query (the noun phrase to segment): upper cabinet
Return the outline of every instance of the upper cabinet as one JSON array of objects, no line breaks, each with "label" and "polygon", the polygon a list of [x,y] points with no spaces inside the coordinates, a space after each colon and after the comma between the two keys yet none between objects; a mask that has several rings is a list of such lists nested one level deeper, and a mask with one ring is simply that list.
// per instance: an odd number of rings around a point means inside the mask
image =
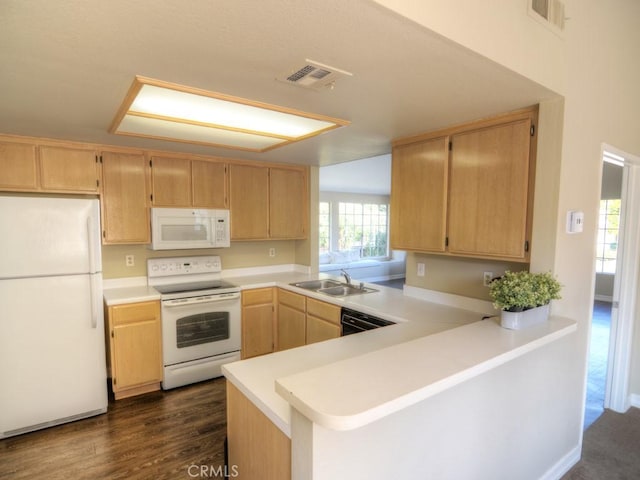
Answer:
[{"label": "upper cabinet", "polygon": [[81,149],[62,147],[40,146],[41,184],[42,190],[49,191],[83,193],[99,193],[99,167],[97,153],[94,149]]},{"label": "upper cabinet", "polygon": [[265,239],[269,237],[269,169],[261,166],[245,165],[238,165],[232,164],[229,168],[229,178],[231,225],[231,240],[248,240]]},{"label": "upper cabinet", "polygon": [[231,223],[231,240],[297,239],[306,238],[308,229],[308,206],[307,169],[300,167],[271,167],[247,164],[230,164],[229,169],[229,180]]},{"label": "upper cabinet", "polygon": [[2,141],[0,144],[0,188],[4,190],[19,191],[37,190],[39,186],[38,175],[38,169],[36,151],[37,147],[31,144],[15,143]]},{"label": "upper cabinet", "polygon": [[0,188],[4,190],[18,191],[93,194],[99,193],[99,166],[96,151],[92,149],[72,148],[53,146],[37,146],[36,144],[1,141],[0,146]]},{"label": "upper cabinet", "polygon": [[308,226],[308,195],[306,171],[297,169],[270,168],[269,189],[269,206],[270,238],[275,239],[299,239],[306,238]]},{"label": "upper cabinet", "polygon": [[222,162],[154,156],[152,160],[152,180],[153,206],[168,207],[228,208],[227,191],[227,168],[226,163]]},{"label": "upper cabinet", "polygon": [[448,187],[448,137],[442,137],[415,143],[398,146],[393,148],[390,224],[390,236],[392,249],[413,250],[428,252],[444,252],[446,235],[446,207]]},{"label": "upper cabinet", "polygon": [[525,262],[529,260],[535,165],[537,108],[529,108],[498,117],[394,142],[392,166],[391,219],[391,248],[442,254]]},{"label": "upper cabinet", "polygon": [[309,206],[308,167],[248,161],[162,152],[147,152],[136,149],[83,144],[46,139],[0,135],[0,191],[31,192],[67,194],[101,195],[103,244],[145,244],[150,242],[150,207],[229,209],[231,216],[231,240],[255,240],[306,239],[309,231]]},{"label": "upper cabinet", "polygon": [[101,154],[103,183],[101,199],[101,207],[104,244],[145,244],[150,242],[149,197],[149,180],[148,161],[144,155],[107,152]]},{"label": "upper cabinet", "polygon": [[449,229],[449,252],[463,255],[467,254],[512,259],[528,259],[528,217],[531,123],[530,118],[452,136],[452,145],[450,174]]}]

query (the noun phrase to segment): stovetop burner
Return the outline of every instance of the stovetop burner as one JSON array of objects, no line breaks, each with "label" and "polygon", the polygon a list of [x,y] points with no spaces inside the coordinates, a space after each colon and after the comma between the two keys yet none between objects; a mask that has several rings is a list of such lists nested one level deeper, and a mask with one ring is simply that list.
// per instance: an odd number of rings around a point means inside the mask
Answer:
[{"label": "stovetop burner", "polygon": [[196,292],[204,290],[230,289],[237,288],[236,285],[230,283],[224,280],[211,280],[207,281],[201,281],[175,284],[159,285],[154,286],[155,289],[162,294],[166,294],[186,292]]}]

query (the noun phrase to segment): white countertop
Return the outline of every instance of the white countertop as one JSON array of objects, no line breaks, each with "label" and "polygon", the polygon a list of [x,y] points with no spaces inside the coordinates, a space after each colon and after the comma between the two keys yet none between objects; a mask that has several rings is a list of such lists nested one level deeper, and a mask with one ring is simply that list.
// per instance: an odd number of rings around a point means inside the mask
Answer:
[{"label": "white countertop", "polygon": [[160,299],[160,293],[152,287],[144,285],[145,286],[132,286],[112,288],[105,288],[103,291],[103,296],[105,303],[109,306],[130,303],[158,300]]},{"label": "white countertop", "polygon": [[[224,277],[242,289],[280,287],[315,298],[398,322],[391,326],[224,365],[223,374],[264,413],[282,431],[290,437],[290,411],[291,405],[316,423],[336,430],[356,428],[378,419],[509,361],[575,330],[575,321],[555,317],[543,325],[515,332],[501,328],[495,319],[481,321],[483,314],[492,312],[479,307],[477,312],[430,302],[405,295],[402,290],[369,284],[379,292],[338,298],[294,287],[290,283],[319,278],[336,278],[323,274],[309,274],[289,271],[252,275]],[[159,293],[153,287],[135,285],[104,289],[105,302],[109,305],[160,299]]]},{"label": "white countertop", "polygon": [[276,379],[276,391],[290,404],[313,422],[332,430],[348,430],[358,428],[416,403],[538,348],[576,330],[576,322],[563,318],[552,318],[548,322],[521,330],[506,330],[494,319],[477,322],[454,329],[404,342],[284,377]]}]

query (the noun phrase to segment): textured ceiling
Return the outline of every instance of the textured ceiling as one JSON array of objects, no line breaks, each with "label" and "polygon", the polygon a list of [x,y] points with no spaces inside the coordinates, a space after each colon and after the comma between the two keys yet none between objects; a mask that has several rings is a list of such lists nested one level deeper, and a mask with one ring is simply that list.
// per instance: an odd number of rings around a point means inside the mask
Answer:
[{"label": "textured ceiling", "polygon": [[[1,0],[0,5],[0,133],[28,135],[262,160],[317,165],[326,165],[388,153],[392,139],[523,107],[554,96],[552,92],[443,38],[367,0],[190,0],[185,3],[151,0]],[[225,149],[115,136],[106,132],[136,74],[352,121],[350,126],[259,155]],[[307,58],[352,72],[354,77],[340,78],[333,90],[311,91],[274,80],[301,64]]]}]

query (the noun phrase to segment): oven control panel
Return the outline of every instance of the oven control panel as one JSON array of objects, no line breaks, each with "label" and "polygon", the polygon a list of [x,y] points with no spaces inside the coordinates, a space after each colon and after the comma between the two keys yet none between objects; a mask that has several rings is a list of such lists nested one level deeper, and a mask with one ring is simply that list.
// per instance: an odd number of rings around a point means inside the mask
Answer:
[{"label": "oven control panel", "polygon": [[148,277],[159,277],[200,274],[215,273],[221,272],[221,260],[219,256],[191,256],[189,257],[153,258],[147,260],[147,273]]}]

